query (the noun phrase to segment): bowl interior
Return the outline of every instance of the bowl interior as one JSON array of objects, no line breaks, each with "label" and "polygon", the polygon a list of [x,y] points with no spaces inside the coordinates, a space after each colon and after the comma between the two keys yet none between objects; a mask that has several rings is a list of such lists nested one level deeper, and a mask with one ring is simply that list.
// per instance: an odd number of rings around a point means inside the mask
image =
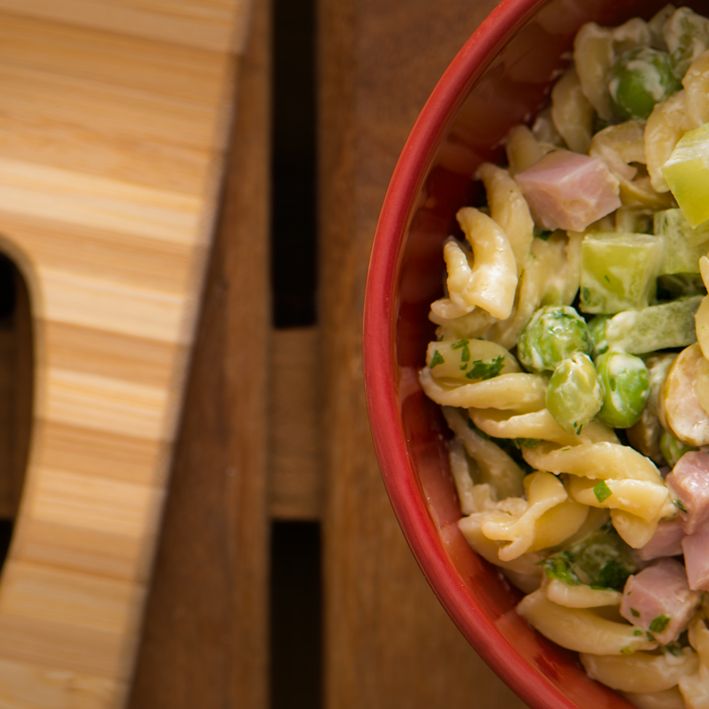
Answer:
[{"label": "bowl interior", "polygon": [[[498,160],[502,155],[500,144],[510,127],[534,114],[547,98],[550,82],[567,61],[575,32],[588,20],[612,26],[635,16],[648,17],[668,3],[658,0],[503,0],[458,54],[434,90],[409,137],[394,174],[383,207],[372,252],[365,304],[365,378],[375,447],[392,504],[417,559],[442,602],[471,644],[531,706],[630,706],[619,695],[588,679],[574,656],[537,635],[513,610],[520,595],[470,549],[456,526],[460,513],[447,462],[445,426],[436,406],[426,398],[418,386],[417,373],[434,330],[427,318],[430,302],[442,294],[442,241],[455,230],[455,212],[460,206],[478,203],[482,194],[470,178],[482,160]],[[684,3],[700,12],[709,14],[709,1]]]}]

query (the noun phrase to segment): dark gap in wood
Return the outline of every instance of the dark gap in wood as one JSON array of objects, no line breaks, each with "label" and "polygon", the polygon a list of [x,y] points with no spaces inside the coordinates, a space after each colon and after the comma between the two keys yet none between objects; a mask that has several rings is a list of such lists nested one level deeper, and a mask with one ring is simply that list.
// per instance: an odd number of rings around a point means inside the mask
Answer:
[{"label": "dark gap in wood", "polygon": [[0,567],[5,560],[11,539],[23,489],[27,464],[31,428],[34,357],[30,296],[25,280],[14,262],[4,254],[0,254]]},{"label": "dark gap in wood", "polygon": [[270,649],[271,653],[271,709],[322,709],[322,626],[321,613],[322,601],[320,524],[312,522],[274,522],[272,526],[271,547]]},{"label": "dark gap in wood", "polygon": [[0,327],[10,327],[12,323],[12,317],[14,312],[17,299],[17,287],[15,276],[17,270],[14,264],[7,256],[0,254]]},{"label": "dark gap in wood", "polygon": [[316,0],[273,0],[272,119],[272,161],[271,165],[272,229],[271,273],[273,300],[272,320],[275,327],[299,327],[313,325],[316,319],[317,254],[316,113],[315,74]]}]

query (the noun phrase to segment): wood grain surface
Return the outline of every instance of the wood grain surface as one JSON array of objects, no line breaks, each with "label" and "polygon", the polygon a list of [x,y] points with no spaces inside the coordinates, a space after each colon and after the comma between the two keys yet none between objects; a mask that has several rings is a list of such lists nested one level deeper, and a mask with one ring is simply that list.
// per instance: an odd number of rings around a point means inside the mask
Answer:
[{"label": "wood grain surface", "polygon": [[238,66],[238,85],[220,219],[210,259],[171,482],[129,706],[135,709],[191,709],[264,708],[268,706],[268,583],[269,559],[268,478],[268,421],[270,341],[269,210],[270,3],[260,0],[254,3],[247,45]]},{"label": "wood grain surface", "polygon": [[[495,2],[452,0],[317,0],[319,201],[319,319],[314,327],[292,332],[271,329],[269,267],[269,189],[271,1],[257,0],[244,62],[240,64],[237,112],[220,224],[211,261],[160,543],[130,706],[135,708],[266,709],[273,693],[269,620],[269,586],[270,526],[274,520],[321,520],[323,545],[323,657],[321,698],[288,696],[277,709],[480,708],[523,706],[472,651],[441,608],[416,565],[391,511],[373,454],[364,403],[361,368],[360,329],[365,274],[375,223],[389,176],[411,124],[444,66]],[[310,643],[296,644],[293,652],[301,654]]]},{"label": "wood grain surface", "polygon": [[[0,201],[1,247],[18,266],[28,287],[34,346],[34,389],[30,456],[16,526],[0,585],[0,705],[10,707],[110,707],[124,704],[130,679],[165,488],[219,186],[232,87],[234,59],[244,4],[238,1],[146,0],[140,3],[26,0],[0,2]],[[15,489],[5,514],[12,514],[17,503]]]},{"label": "wood grain surface", "polygon": [[445,0],[437,3],[370,0],[321,0],[321,99],[321,174],[320,324],[325,355],[325,426],[327,486],[325,514],[326,682],[325,706],[343,708],[512,707],[523,705],[483,664],[446,616],[419,571],[391,513],[370,444],[362,382],[359,326],[369,248],[385,188],[407,132],[436,80],[465,39],[495,3]]}]

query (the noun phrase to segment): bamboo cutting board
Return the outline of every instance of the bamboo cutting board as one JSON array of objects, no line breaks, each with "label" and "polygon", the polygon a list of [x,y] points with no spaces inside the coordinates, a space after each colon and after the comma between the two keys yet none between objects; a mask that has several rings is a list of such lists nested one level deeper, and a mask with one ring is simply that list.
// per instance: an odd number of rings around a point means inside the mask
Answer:
[{"label": "bamboo cutting board", "polygon": [[233,83],[234,55],[240,51],[245,31],[247,0],[0,0],[0,247],[18,264],[30,291],[35,354],[33,426],[26,482],[10,551],[0,578],[0,707],[114,707],[125,701],[163,498],[217,194]]}]

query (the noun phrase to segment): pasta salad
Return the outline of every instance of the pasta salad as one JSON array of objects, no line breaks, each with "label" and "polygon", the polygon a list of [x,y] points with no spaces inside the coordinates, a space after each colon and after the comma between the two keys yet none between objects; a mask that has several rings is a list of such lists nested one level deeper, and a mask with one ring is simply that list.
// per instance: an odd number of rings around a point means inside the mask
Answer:
[{"label": "pasta salad", "polygon": [[477,554],[496,566],[524,595],[516,610],[536,629],[559,645],[577,652],[588,675],[620,692],[639,707],[709,708],[709,279],[709,20],[684,7],[667,6],[650,20],[634,18],[615,28],[586,23],[576,35],[571,63],[553,84],[549,102],[530,125],[516,125],[506,137],[506,165],[484,163],[474,175],[484,186],[485,204],[461,208],[456,215],[461,234],[444,241],[445,295],[431,304],[429,317],[437,327],[418,378],[425,393],[440,406],[451,433],[448,455],[461,509],[460,530]]}]

